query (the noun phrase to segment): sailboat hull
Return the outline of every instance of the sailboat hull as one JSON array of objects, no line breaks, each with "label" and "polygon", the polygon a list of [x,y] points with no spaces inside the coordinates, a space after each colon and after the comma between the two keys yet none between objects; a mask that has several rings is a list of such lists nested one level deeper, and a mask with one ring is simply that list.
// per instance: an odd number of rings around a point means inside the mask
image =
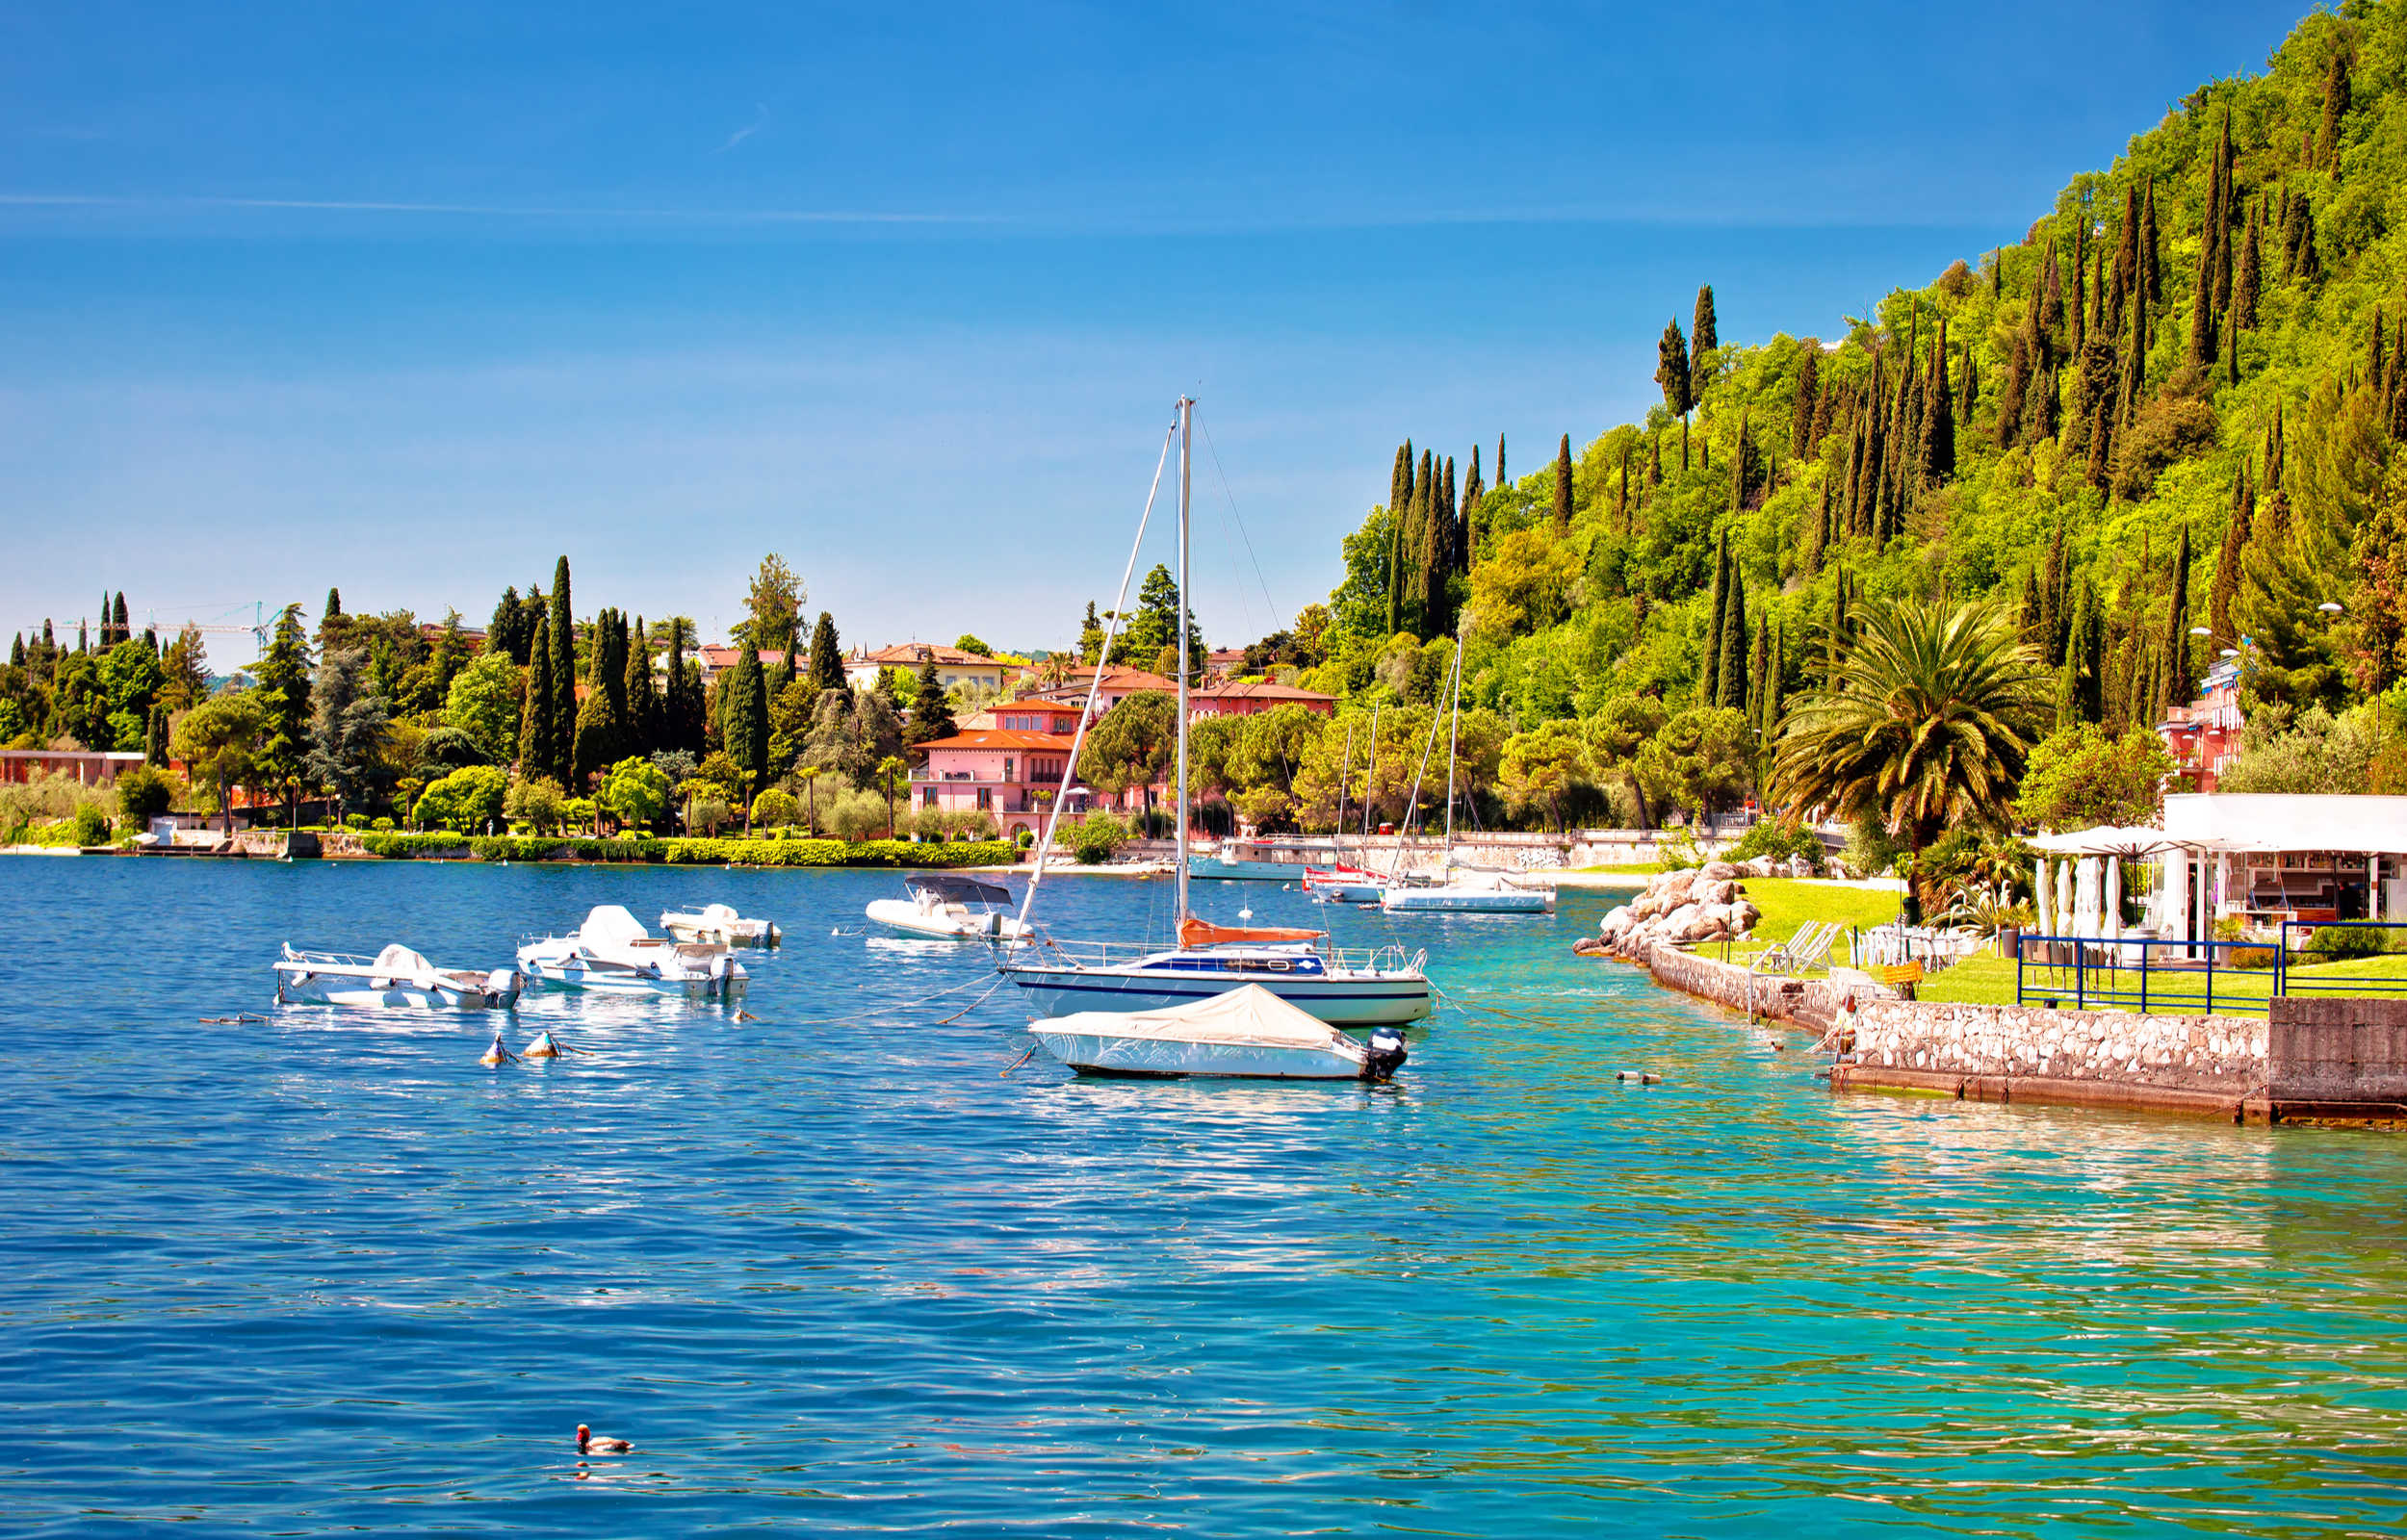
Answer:
[{"label": "sailboat hull", "polygon": [[1387,889],[1381,903],[1385,910],[1391,912],[1527,913],[1542,913],[1552,910],[1551,896],[1540,891],[1426,887]]},{"label": "sailboat hull", "polygon": [[1257,984],[1322,1021],[1340,1026],[1400,1025],[1426,1018],[1432,1012],[1430,986],[1425,978],[1359,976],[1286,977],[1252,972],[1239,976],[1208,971],[1178,972],[1142,968],[1076,968],[1009,965],[1002,970],[1027,995],[1030,1005],[1048,1017],[1100,1011],[1127,1013],[1159,1011],[1217,996],[1243,984]]}]

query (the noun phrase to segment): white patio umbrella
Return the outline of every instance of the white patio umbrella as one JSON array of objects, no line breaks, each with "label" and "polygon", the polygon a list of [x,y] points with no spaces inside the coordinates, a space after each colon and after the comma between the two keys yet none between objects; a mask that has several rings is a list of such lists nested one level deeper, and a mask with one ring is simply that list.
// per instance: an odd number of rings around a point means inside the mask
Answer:
[{"label": "white patio umbrella", "polygon": [[2121,895],[2120,858],[2117,854],[2105,857],[2104,884],[2101,899],[2101,936],[2108,940],[2118,940],[2121,935],[2120,903]]},{"label": "white patio umbrella", "polygon": [[2074,895],[2075,886],[2075,862],[2061,860],[2057,864],[2055,878],[2055,908],[2054,912],[2058,934],[2067,936],[2076,935]]},{"label": "white patio umbrella", "polygon": [[2049,863],[2045,856],[2036,860],[2032,886],[2036,930],[2041,936],[2053,935],[2053,911]]}]

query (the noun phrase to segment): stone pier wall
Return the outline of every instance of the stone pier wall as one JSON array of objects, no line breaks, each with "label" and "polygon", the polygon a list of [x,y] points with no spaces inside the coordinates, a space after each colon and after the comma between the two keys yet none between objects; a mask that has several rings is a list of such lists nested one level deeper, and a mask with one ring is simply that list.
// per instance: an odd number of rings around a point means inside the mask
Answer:
[{"label": "stone pier wall", "polygon": [[2149,1015],[2027,1007],[1938,1004],[1883,1000],[1859,1010],[1855,1045],[1857,1070],[1908,1070],[1943,1075],[2089,1081],[2239,1097],[2264,1091],[2267,1080],[2267,1024],[2262,1020],[2221,1015]]}]

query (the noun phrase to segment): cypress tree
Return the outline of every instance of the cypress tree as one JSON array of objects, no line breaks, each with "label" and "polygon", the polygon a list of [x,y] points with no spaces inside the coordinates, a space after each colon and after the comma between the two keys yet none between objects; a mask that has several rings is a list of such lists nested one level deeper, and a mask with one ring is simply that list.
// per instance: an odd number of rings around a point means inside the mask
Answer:
[{"label": "cypress tree", "polygon": [[1831,485],[1833,477],[1826,467],[1820,486],[1814,540],[1807,552],[1806,571],[1811,574],[1819,571],[1824,556],[1833,537]]},{"label": "cypress tree", "polygon": [[553,735],[540,768],[565,785],[572,784],[574,774],[574,741],[578,706],[575,690],[576,654],[570,570],[566,555],[557,557],[550,597],[549,654],[550,685],[554,706],[552,720]]},{"label": "cypress tree", "polygon": [[1696,296],[1690,341],[1690,372],[1692,398],[1700,395],[1710,376],[1712,366],[1709,356],[1719,346],[1714,295],[1710,285],[1702,285]]},{"label": "cypress tree", "polygon": [[2067,353],[2078,358],[2085,339],[2085,300],[2084,282],[2087,264],[2086,245],[2086,218],[2075,225],[2075,241],[2072,257],[2072,291],[2066,312],[2068,326]]},{"label": "cypress tree", "polygon": [[737,648],[737,659],[723,685],[721,731],[726,752],[746,776],[745,801],[758,786],[766,768],[767,733],[764,679],[758,654],[750,645]]},{"label": "cypress tree", "polygon": [[940,680],[934,662],[929,660],[920,670],[909,723],[904,733],[904,743],[915,746],[953,735],[957,730],[947,692]]},{"label": "cypress tree", "polygon": [[2350,107],[2351,86],[2345,50],[2335,51],[2328,65],[2323,101],[2318,162],[2328,168],[2338,169],[2340,141],[2344,116]]},{"label": "cypress tree", "polygon": [[1447,613],[1447,579],[1452,564],[1450,541],[1455,513],[1449,505],[1452,489],[1452,462],[1434,469],[1422,525],[1423,541],[1419,564],[1417,601],[1423,635],[1436,638],[1449,633],[1451,627]]},{"label": "cypress tree", "polygon": [[2245,464],[2236,476],[2232,510],[2223,535],[2211,586],[2209,623],[2214,645],[2221,647],[2237,646],[2230,609],[2239,584],[2242,561],[2250,533],[2255,499]]},{"label": "cypress tree", "polygon": [[127,603],[121,590],[115,597],[113,616],[114,644],[128,641],[132,637]]},{"label": "cypress tree", "polygon": [[1819,349],[1807,345],[1800,362],[1793,404],[1792,443],[1790,449],[1790,458],[1800,461],[1807,457],[1816,442],[1813,436],[1813,423],[1819,391]]},{"label": "cypress tree", "polygon": [[1506,440],[1504,434],[1500,433],[1495,462],[1496,484],[1501,487],[1509,484],[1506,463]]},{"label": "cypress tree", "polygon": [[[620,756],[621,720],[615,705],[616,682],[598,678],[589,680],[586,694],[575,712],[570,787],[582,791],[594,777],[608,771]],[[597,674],[607,665],[609,610],[599,613],[590,639]],[[749,647],[738,650],[750,654]]]},{"label": "cypress tree", "polygon": [[1462,538],[1457,551],[1458,570],[1468,573],[1472,552],[1470,539],[1475,513],[1484,497],[1485,489],[1481,475],[1480,446],[1475,443],[1463,486],[1461,514]]},{"label": "cypress tree", "polygon": [[1659,366],[1654,377],[1662,392],[1667,408],[1685,422],[1685,415],[1694,404],[1693,375],[1686,340],[1675,319],[1669,321],[1659,341]]},{"label": "cypress tree", "polygon": [[1730,509],[1734,514],[1745,511],[1747,494],[1748,489],[1747,467],[1748,465],[1747,410],[1743,406],[1737,431],[1737,440],[1731,459],[1731,474],[1729,487]]},{"label": "cypress tree", "polygon": [[1720,538],[1716,548],[1709,610],[1710,618],[1700,661],[1702,669],[1698,699],[1700,706],[1712,706],[1718,698],[1722,650],[1722,638],[1728,604],[1729,563],[1726,531]]},{"label": "cypress tree", "polygon": [[1657,434],[1649,437],[1649,468],[1648,486],[1659,487],[1663,480],[1663,474],[1661,452],[1661,436]]},{"label": "cypress tree", "polygon": [[2252,203],[2245,225],[2237,262],[2232,307],[2236,329],[2254,329],[2262,289],[2261,251],[2263,221],[2260,208]]},{"label": "cypress tree", "polygon": [[526,779],[551,775],[550,755],[555,736],[553,718],[553,678],[549,663],[550,621],[548,611],[538,614],[531,641],[533,660],[526,669],[526,704],[522,718],[518,751],[520,773]]},{"label": "cypress tree", "polygon": [[12,646],[11,666],[22,668],[26,665],[26,654],[22,631],[13,634]]},{"label": "cypress tree", "polygon": [[1617,517],[1624,536],[1630,533],[1632,526],[1630,500],[1630,467],[1632,449],[1631,442],[1625,438],[1620,450],[1618,489],[1617,500]]},{"label": "cypress tree", "polygon": [[1747,649],[1749,633],[1745,605],[1745,584],[1737,564],[1733,562],[1727,584],[1728,603],[1722,632],[1722,655],[1717,681],[1716,706],[1746,712],[1748,703]]},{"label": "cypress tree", "polygon": [[1572,470],[1567,432],[1562,436],[1555,470],[1553,526],[1557,538],[1566,537],[1569,533],[1572,511]]},{"label": "cypress tree", "polygon": [[1758,706],[1758,730],[1763,743],[1768,747],[1776,734],[1784,709],[1785,649],[1783,632],[1778,626],[1767,626],[1767,639],[1761,662],[1753,676]]},{"label": "cypress tree", "polygon": [[163,768],[168,763],[168,713],[165,706],[154,705],[148,712],[145,740],[145,764],[155,768]]},{"label": "cypress tree", "polygon": [[646,757],[660,747],[660,701],[655,679],[652,647],[642,617],[637,616],[624,660],[621,694],[626,706],[622,729],[626,754]]},{"label": "cypress tree", "polygon": [[1401,449],[1402,475],[1391,494],[1390,544],[1388,564],[1387,633],[1392,636],[1402,629],[1405,560],[1409,549],[1408,534],[1417,492],[1411,457],[1411,445],[1409,438]]},{"label": "cypress tree", "polygon": [[1953,478],[1955,467],[1954,410],[1946,366],[1946,321],[1942,319],[1922,415],[1918,461],[1921,476],[1926,485],[1935,485]]},{"label": "cypress tree", "polygon": [[2142,199],[2137,258],[2138,296],[2151,308],[2161,311],[2163,301],[2160,230],[2152,180],[2146,188]]},{"label": "cypress tree", "polygon": [[2167,624],[2160,654],[2164,666],[2161,682],[2148,704],[2157,720],[2161,720],[2163,707],[2175,704],[2171,692],[2177,684],[2186,685],[2188,677],[2189,630],[2188,594],[2191,573],[2191,553],[2187,524],[2181,529],[2174,564]]}]

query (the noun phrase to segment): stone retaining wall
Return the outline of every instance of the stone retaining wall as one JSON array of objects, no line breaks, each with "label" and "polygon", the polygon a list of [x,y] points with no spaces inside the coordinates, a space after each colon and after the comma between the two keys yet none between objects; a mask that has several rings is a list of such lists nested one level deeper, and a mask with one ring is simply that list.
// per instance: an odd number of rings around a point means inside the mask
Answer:
[{"label": "stone retaining wall", "polygon": [[2267,1025],[2261,1020],[2220,1015],[2149,1015],[2027,1007],[1941,1004],[1884,1000],[1864,1005],[1858,1014],[1855,1052],[1858,1072],[1899,1069],[1950,1075],[2083,1080],[2241,1097],[2264,1090],[2267,1080]]},{"label": "stone retaining wall", "polygon": [[[1647,946],[1640,960],[1659,983],[1685,993],[1752,1014],[1792,1021],[1819,1032],[1828,1030],[1846,989],[1825,980],[1797,980],[1769,975],[1751,975],[1747,967],[1663,944]],[[1870,987],[1856,986],[1860,1005]]]}]

